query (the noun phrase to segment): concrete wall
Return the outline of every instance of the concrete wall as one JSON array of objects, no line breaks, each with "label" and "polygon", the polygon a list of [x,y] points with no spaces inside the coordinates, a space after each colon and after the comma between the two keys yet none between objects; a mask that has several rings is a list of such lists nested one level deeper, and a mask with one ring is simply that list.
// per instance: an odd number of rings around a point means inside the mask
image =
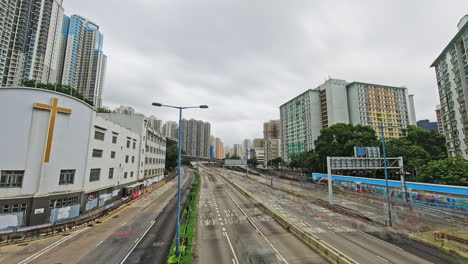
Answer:
[{"label": "concrete wall", "polygon": [[[55,192],[81,191],[82,181],[85,169],[91,123],[93,115],[93,109],[75,98],[51,91],[25,88],[18,89],[0,88],[0,95],[1,100],[0,107],[0,122],[2,126],[2,137],[0,137],[0,144],[3,148],[0,152],[0,170],[25,170],[22,188],[1,188],[0,197],[9,197],[39,195]],[[43,163],[49,124],[50,111],[33,108],[34,103],[51,104],[53,98],[58,98],[58,106],[73,109],[71,114],[57,114],[51,152],[50,163]],[[62,169],[76,169],[74,184],[59,185],[59,176]]]},{"label": "concrete wall", "polygon": [[[138,156],[140,148],[140,144],[139,135],[135,132],[129,129],[120,126],[97,115],[91,131],[91,143],[87,153],[88,161],[82,189],[87,193],[132,182],[137,181]],[[94,181],[90,182],[90,171],[95,168],[100,168],[101,172],[99,181]],[[94,139],[94,135],[96,130],[106,133],[103,140]],[[100,158],[96,157],[92,157],[93,149],[98,149],[103,150],[103,156]],[[114,167],[114,175],[112,179],[109,179],[109,169]],[[117,143],[112,143],[113,133],[117,133]],[[116,152],[115,158],[111,158],[111,150]],[[127,140],[130,139],[130,148],[127,148]],[[133,142],[137,143],[135,149],[133,149]],[[124,162],[127,155],[128,157],[128,163]],[[127,172],[127,178],[124,178],[124,172]],[[133,177],[130,176],[133,171]],[[132,163],[132,156],[134,160]]]},{"label": "concrete wall", "polygon": [[[359,110],[360,104],[359,106],[358,88],[356,83],[352,83],[354,84],[350,84],[347,88],[348,98],[349,105],[348,103],[349,121],[350,123],[355,125],[357,124],[361,124],[361,115]],[[366,107],[364,106],[366,105],[362,106],[360,107]]]},{"label": "concrete wall", "polygon": [[318,137],[320,135],[320,131],[322,127],[321,111],[319,91],[311,90],[308,94],[309,105],[308,106],[310,110],[310,115],[306,114],[307,119],[306,124],[307,149],[310,150],[315,148],[315,141]]},{"label": "concrete wall", "polygon": [[[347,90],[346,88],[347,82],[343,80],[335,79],[329,79],[323,84],[319,86],[319,90],[326,90],[327,109],[328,115],[328,125],[330,126],[334,124],[341,123],[349,123],[348,108],[348,103]],[[318,114],[321,115],[320,111]]]}]

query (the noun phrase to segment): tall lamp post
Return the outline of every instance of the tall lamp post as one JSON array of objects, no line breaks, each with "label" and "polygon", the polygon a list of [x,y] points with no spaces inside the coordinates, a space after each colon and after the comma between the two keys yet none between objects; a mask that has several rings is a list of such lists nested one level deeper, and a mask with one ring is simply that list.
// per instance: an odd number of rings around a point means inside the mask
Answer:
[{"label": "tall lamp post", "polygon": [[207,109],[208,107],[207,105],[191,106],[181,107],[183,106],[178,106],[164,105],[160,103],[152,103],[153,106],[174,108],[179,110],[179,119],[178,142],[178,173],[177,196],[177,211],[176,234],[176,255],[179,256],[180,254],[180,193],[181,177],[180,179],[181,171],[181,157],[182,135],[182,110],[192,108],[198,108]]},{"label": "tall lamp post", "polygon": [[386,187],[386,198],[387,202],[388,218],[388,224],[391,228],[392,224],[392,221],[391,204],[389,188],[388,181],[388,174],[387,161],[385,143],[384,124],[382,119],[381,124],[381,135],[382,149],[384,161],[384,171]]}]

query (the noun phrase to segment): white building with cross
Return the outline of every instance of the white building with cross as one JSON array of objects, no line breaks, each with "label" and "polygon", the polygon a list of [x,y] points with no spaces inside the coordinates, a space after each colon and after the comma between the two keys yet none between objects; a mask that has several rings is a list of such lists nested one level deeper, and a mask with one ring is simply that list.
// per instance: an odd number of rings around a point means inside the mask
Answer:
[{"label": "white building with cross", "polygon": [[[1,125],[0,150],[0,232],[9,232],[29,226],[45,226],[75,218],[103,207],[111,207],[129,196],[136,197],[143,191],[145,186],[163,179],[164,164],[159,174],[145,175],[145,164],[140,157],[145,153],[146,131],[141,133],[97,115],[93,108],[77,98],[57,92],[39,89],[22,88],[0,88],[0,121]],[[160,138],[163,143],[158,147],[165,155],[165,139]],[[165,156],[160,156],[162,165]]]}]

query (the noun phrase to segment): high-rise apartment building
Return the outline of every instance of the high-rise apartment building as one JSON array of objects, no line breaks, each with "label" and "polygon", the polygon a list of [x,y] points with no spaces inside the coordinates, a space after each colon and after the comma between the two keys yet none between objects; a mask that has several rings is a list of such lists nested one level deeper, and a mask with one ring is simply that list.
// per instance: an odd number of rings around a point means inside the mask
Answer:
[{"label": "high-rise apartment building", "polygon": [[121,106],[117,108],[113,111],[114,113],[125,114],[131,115],[135,114],[134,108],[133,108],[129,106]]},{"label": "high-rise apartment building", "polygon": [[102,103],[101,99],[107,60],[106,56],[103,52],[103,35],[99,30],[99,26],[95,23],[79,15],[72,15],[69,20],[69,26],[66,31],[67,37],[67,43],[63,60],[64,62],[61,83],[72,87],[76,89],[88,99],[92,101],[96,107],[100,107]]},{"label": "high-rise apartment building", "polygon": [[430,131],[434,131],[435,133],[439,133],[438,128],[438,123],[436,122],[430,122],[430,120],[426,119],[422,120],[417,121],[417,126],[426,130]]},{"label": "high-rise apartment building", "polygon": [[441,114],[441,107],[442,106],[438,105],[436,107],[435,113],[436,111],[436,115],[438,127],[438,131],[440,134],[444,134],[443,127],[442,119]]},{"label": "high-rise apartment building", "polygon": [[270,120],[269,122],[265,122],[263,126],[263,131],[264,137],[265,139],[270,138],[276,139],[281,138],[281,121],[279,120]]},{"label": "high-rise apartment building", "polygon": [[149,123],[150,123],[152,128],[162,134],[162,120],[161,120],[154,116],[150,116],[148,119]]},{"label": "high-rise apartment building", "polygon": [[403,129],[416,124],[413,96],[407,94],[407,88],[358,82],[348,83],[344,80],[330,79],[317,88],[308,90],[280,106],[282,159],[289,160],[292,155],[297,154],[314,149],[314,142],[319,135],[321,129],[338,123],[344,123],[359,124],[373,127],[380,138],[380,129],[383,124],[385,137],[394,138],[400,137]]},{"label": "high-rise apartment building", "polygon": [[173,121],[169,121],[165,122],[162,128],[162,131],[163,135],[174,140],[178,140],[178,126],[177,122]]},{"label": "high-rise apartment building", "polygon": [[248,139],[244,139],[243,144],[242,142],[243,148],[243,152],[241,156],[241,160],[242,159],[246,160],[250,158],[250,154],[249,151],[251,147],[251,141]]},{"label": "high-rise apartment building", "polygon": [[265,140],[262,138],[257,138],[253,140],[252,149],[253,149],[252,153],[259,163],[259,165],[260,163],[263,167],[265,163]]},{"label": "high-rise apartment building", "polygon": [[20,86],[24,80],[35,80],[43,82],[56,82],[57,74],[61,66],[58,62],[61,43],[61,31],[63,20],[63,13],[62,0],[13,0],[9,1],[0,1],[0,86]]},{"label": "high-rise apartment building", "polygon": [[234,144],[233,147],[233,155],[238,157],[242,158],[243,153],[244,153],[243,149],[243,145],[241,144]]},{"label": "high-rise apartment building", "polygon": [[273,138],[268,138],[264,140],[264,164],[265,168],[267,166],[269,161],[279,157],[281,157],[281,139]]},{"label": "high-rise apartment building", "polygon": [[224,148],[224,153],[226,158],[228,158],[232,156],[233,154],[232,148],[228,145],[225,145]]},{"label": "high-rise apartment building", "polygon": [[187,154],[185,155],[195,156],[199,155],[200,157],[209,158],[210,156],[210,143],[211,127],[210,123],[199,120],[192,119],[188,120],[184,119],[182,121],[182,150]]},{"label": "high-rise apartment building", "polygon": [[281,157],[281,120],[270,120],[269,122],[265,122],[263,128],[264,140],[264,165],[267,166],[268,161],[272,160],[276,158]]},{"label": "high-rise apartment building", "polygon": [[224,159],[225,157],[225,149],[224,144],[221,140],[220,138],[216,137],[214,141],[215,154],[215,158],[218,159]]},{"label": "high-rise apartment building", "polygon": [[459,156],[468,159],[468,66],[468,15],[465,15],[458,24],[458,31],[431,66],[435,68],[438,89],[441,107],[440,111],[443,130],[446,140],[448,155],[451,157]]}]

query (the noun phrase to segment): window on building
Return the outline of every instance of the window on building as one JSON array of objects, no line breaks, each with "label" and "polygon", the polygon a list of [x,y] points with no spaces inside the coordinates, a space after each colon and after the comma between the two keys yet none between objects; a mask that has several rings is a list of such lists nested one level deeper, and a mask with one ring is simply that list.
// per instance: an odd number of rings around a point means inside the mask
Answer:
[{"label": "window on building", "polygon": [[22,203],[18,204],[8,204],[2,205],[2,208],[1,213],[8,213],[17,212],[26,211],[27,207],[27,203]]},{"label": "window on building", "polygon": [[112,143],[116,144],[117,142],[117,135],[115,134],[113,134],[112,141]]},{"label": "window on building", "polygon": [[125,157],[125,163],[128,163],[129,159],[129,157],[127,154]]},{"label": "window on building", "polygon": [[100,140],[103,141],[104,139],[105,133],[100,131],[97,131],[96,129],[94,136],[94,137],[96,140]]},{"label": "window on building", "polygon": [[109,174],[108,178],[111,179],[113,179],[114,172],[114,168],[109,168]]},{"label": "window on building", "polygon": [[135,156],[132,156],[132,162],[133,164],[135,160]]},{"label": "window on building", "polygon": [[22,187],[22,184],[24,176],[24,170],[3,170],[1,171],[0,182],[0,188],[18,188]]},{"label": "window on building", "polygon": [[93,149],[92,157],[97,157],[101,158],[103,153],[103,150],[97,149]]},{"label": "window on building", "polygon": [[133,149],[136,149],[136,142],[134,140],[133,145]]},{"label": "window on building", "polygon": [[116,152],[115,151],[111,151],[111,158],[114,159],[116,154]]},{"label": "window on building", "polygon": [[91,182],[95,181],[99,181],[100,175],[100,173],[101,169],[99,168],[95,168],[97,169],[91,169],[90,172],[90,176],[89,181]]},{"label": "window on building", "polygon": [[55,199],[49,200],[49,208],[56,208],[65,207],[71,205],[77,204],[79,203],[78,196],[72,196],[74,197],[69,197],[65,198]]},{"label": "window on building", "polygon": [[127,138],[127,148],[130,148],[130,143],[131,143],[129,138],[128,140]]},{"label": "window on building", "polygon": [[126,179],[128,174],[126,173],[128,172],[124,172],[124,179]]},{"label": "window on building", "polygon": [[67,169],[60,171],[59,185],[73,184],[74,182],[75,170]]},{"label": "window on building", "polygon": [[133,177],[134,173],[133,171],[130,173],[130,177]]}]

